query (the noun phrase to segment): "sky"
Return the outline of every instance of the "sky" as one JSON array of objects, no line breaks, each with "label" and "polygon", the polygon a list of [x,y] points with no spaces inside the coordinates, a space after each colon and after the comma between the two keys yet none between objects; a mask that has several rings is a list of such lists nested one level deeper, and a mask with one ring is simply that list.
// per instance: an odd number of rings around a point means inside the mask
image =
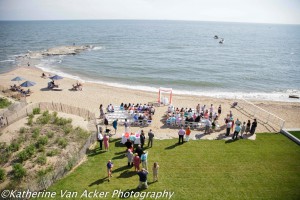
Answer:
[{"label": "sky", "polygon": [[0,20],[62,20],[107,19],[124,19],[169,20],[215,21],[262,23],[291,24],[300,24],[300,0],[0,0]]}]

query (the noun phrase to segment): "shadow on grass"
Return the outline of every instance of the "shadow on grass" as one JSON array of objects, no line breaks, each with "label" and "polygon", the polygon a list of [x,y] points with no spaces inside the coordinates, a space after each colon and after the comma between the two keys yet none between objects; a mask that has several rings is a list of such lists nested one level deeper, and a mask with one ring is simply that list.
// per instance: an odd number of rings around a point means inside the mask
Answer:
[{"label": "shadow on grass", "polygon": [[[137,188],[132,189],[128,189],[124,191],[123,192],[124,195],[122,195],[118,196],[120,199],[127,199],[132,197],[129,195],[125,195],[126,194],[133,194],[137,192],[141,192],[147,189],[143,187],[141,189],[137,187]],[[153,183],[148,183],[148,185],[152,184]]]},{"label": "shadow on grass", "polygon": [[110,143],[119,141],[120,142],[121,142],[120,138],[113,138],[115,139],[110,139]]},{"label": "shadow on grass", "polygon": [[127,170],[123,172],[116,178],[129,178],[135,175],[137,175],[137,172],[133,171],[131,171]]},{"label": "shadow on grass", "polygon": [[122,155],[126,154],[126,153],[125,149],[124,151],[114,153],[116,154],[114,155],[121,155],[122,153]]},{"label": "shadow on grass", "polygon": [[175,148],[176,147],[180,145],[177,143],[174,144],[165,148],[166,150],[170,150]]},{"label": "shadow on grass", "polygon": [[99,146],[98,148],[91,150],[88,149],[86,152],[86,153],[88,157],[92,157],[97,155],[105,153],[105,151],[104,150],[100,150]]},{"label": "shadow on grass", "polygon": [[125,157],[124,153],[125,155],[124,151],[123,154],[121,154],[112,158],[112,160],[121,159],[123,159]]},{"label": "shadow on grass", "polygon": [[98,185],[101,184],[105,182],[106,179],[107,181],[107,177],[100,179],[93,182],[94,183],[89,184],[89,188],[90,187],[94,185]]},{"label": "shadow on grass", "polygon": [[121,167],[114,170],[113,169],[113,173],[114,173],[126,170],[127,169],[132,167],[128,167],[127,165],[122,167]]},{"label": "shadow on grass", "polygon": [[224,144],[228,144],[238,141],[238,139],[232,140],[233,139],[230,139],[224,142],[226,143]]},{"label": "shadow on grass", "polygon": [[116,141],[115,143],[115,147],[126,147],[124,143],[123,145],[120,141]]}]

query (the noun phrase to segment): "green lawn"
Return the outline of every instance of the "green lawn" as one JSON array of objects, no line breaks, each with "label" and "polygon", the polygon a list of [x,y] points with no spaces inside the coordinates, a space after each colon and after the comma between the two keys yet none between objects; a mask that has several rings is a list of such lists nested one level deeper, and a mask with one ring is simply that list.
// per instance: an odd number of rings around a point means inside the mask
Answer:
[{"label": "green lawn", "polygon": [[[158,161],[160,166],[159,177],[159,182],[152,183],[152,173],[149,174],[148,181],[150,182],[148,190],[137,190],[138,181],[138,177],[132,168],[127,168],[127,160],[124,156],[125,147],[120,144],[120,140],[112,140],[110,152],[101,152],[98,150],[89,154],[87,161],[70,174],[49,188],[49,191],[57,191],[56,200],[60,195],[61,191],[78,191],[77,198],[67,198],[70,199],[78,199],[86,189],[90,192],[99,191],[109,192],[106,198],[94,198],[97,199],[111,199],[114,190],[141,192],[161,192],[165,190],[174,193],[171,199],[181,200],[186,199],[190,200],[197,199],[283,199],[300,199],[300,150],[299,146],[287,138],[279,134],[268,134],[258,134],[256,141],[244,140],[238,140],[234,142],[226,142],[222,140],[209,141],[205,140],[191,141],[182,145],[176,145],[177,139],[159,141],[155,140],[153,148],[149,149],[149,166],[152,166],[153,162]],[[109,183],[106,179],[106,161],[112,159],[114,163],[113,178]]]},{"label": "green lawn", "polygon": [[300,139],[300,131],[289,131],[289,133],[293,135],[299,139]]}]

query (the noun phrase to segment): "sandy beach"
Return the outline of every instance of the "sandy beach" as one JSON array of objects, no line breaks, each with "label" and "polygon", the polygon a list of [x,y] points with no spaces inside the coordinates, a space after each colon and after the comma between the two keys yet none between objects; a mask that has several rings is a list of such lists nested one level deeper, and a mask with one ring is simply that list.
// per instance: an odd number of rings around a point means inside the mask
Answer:
[{"label": "sandy beach", "polygon": [[[36,82],[36,85],[29,88],[34,92],[26,99],[28,103],[43,102],[58,102],[69,105],[87,109],[99,116],[99,105],[102,104],[105,108],[108,104],[119,105],[122,103],[145,103],[157,101],[158,95],[157,93],[113,87],[94,83],[84,82],[82,91],[71,91],[72,84],[76,83],[76,80],[65,78],[57,81],[57,82],[63,90],[59,91],[47,90],[47,84],[51,79],[45,79],[41,77],[43,71],[34,67],[20,67],[5,74],[0,74],[0,86],[4,88],[8,88],[15,83],[11,81],[14,77],[19,76],[31,81]],[[173,95],[173,100],[172,104],[176,107],[192,108],[196,108],[197,104],[203,105],[204,104],[208,107],[213,103],[215,111],[219,105],[222,105],[222,113],[219,119],[219,125],[225,125],[223,120],[230,110],[233,112],[234,119],[239,118],[241,122],[248,120],[249,118],[234,108],[230,107],[231,103],[240,100],[214,98],[202,96],[195,96]],[[257,101],[250,101],[254,104],[272,113],[285,120],[285,128],[300,128],[300,103],[294,102]],[[156,109],[151,126],[144,128],[144,131],[148,132],[150,128],[153,130],[157,139],[177,137],[178,128],[169,128],[163,125],[162,119],[167,110],[167,106],[156,107]],[[221,130],[209,135],[205,135],[202,139],[214,139],[219,135],[225,133],[225,130]],[[257,132],[268,132],[273,131],[261,124],[259,124],[257,128]],[[124,127],[119,125],[116,137],[121,136],[124,131]],[[197,134],[203,133],[203,130],[192,130],[192,139]],[[140,127],[132,127],[130,131],[135,132],[141,129]],[[99,118],[97,121],[100,122]]]}]

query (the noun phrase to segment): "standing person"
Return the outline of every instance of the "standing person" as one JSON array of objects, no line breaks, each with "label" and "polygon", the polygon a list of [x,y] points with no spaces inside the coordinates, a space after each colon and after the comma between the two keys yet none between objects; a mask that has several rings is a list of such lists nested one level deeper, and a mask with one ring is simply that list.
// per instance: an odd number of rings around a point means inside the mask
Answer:
[{"label": "standing person", "polygon": [[246,126],[246,122],[243,122],[241,129],[241,138],[243,138],[243,133],[245,132]]},{"label": "standing person", "polygon": [[128,167],[131,166],[133,166],[133,156],[134,156],[131,150],[129,149],[127,149],[127,151],[125,155],[128,159]]},{"label": "standing person", "polygon": [[145,141],[145,137],[144,132],[145,131],[141,130],[140,138],[141,148],[143,148]]},{"label": "standing person", "polygon": [[115,134],[116,134],[118,122],[118,119],[115,119],[112,124],[114,129],[115,129]]},{"label": "standing person", "polygon": [[246,130],[245,131],[247,135],[249,131],[250,133],[250,129],[251,123],[249,119],[246,125]]},{"label": "standing person", "polygon": [[204,134],[210,134],[210,128],[212,125],[211,121],[209,120],[211,119],[206,119],[205,128],[205,130]]},{"label": "standing person", "polygon": [[251,126],[250,133],[251,134],[253,135],[255,132],[257,126],[257,122],[255,118],[254,121],[253,121]]},{"label": "standing person", "polygon": [[185,141],[189,142],[187,141],[189,141],[189,137],[191,132],[190,126],[188,126],[186,130],[186,134]]},{"label": "standing person", "polygon": [[103,138],[102,130],[99,130],[97,125],[98,133],[97,138],[99,142],[100,146],[100,150],[102,150],[102,146],[104,137]]},{"label": "standing person", "polygon": [[142,167],[146,169],[147,171],[148,169],[147,165],[148,167],[147,163],[148,153],[147,151],[143,151],[143,154],[141,156]]},{"label": "standing person", "polygon": [[[154,134],[152,131],[152,129],[150,129],[150,131],[148,133],[148,138],[149,136],[148,141],[148,147],[153,147],[152,146],[153,142]],[[150,145],[151,143],[151,146]]]},{"label": "standing person", "polygon": [[221,110],[222,111],[221,105],[219,105],[218,110],[218,116],[222,115],[221,114]]},{"label": "standing person", "polygon": [[141,155],[143,154],[143,148],[142,150],[141,145],[138,145],[135,150],[135,154],[136,152],[141,159]]},{"label": "standing person", "polygon": [[101,103],[99,107],[100,113],[100,118],[101,120],[104,116],[103,105]]},{"label": "standing person", "polygon": [[232,126],[232,122],[230,120],[226,119],[225,123],[226,121],[226,135],[224,136],[229,136],[231,127]]},{"label": "standing person", "polygon": [[143,168],[142,169],[142,170],[137,173],[139,177],[139,183],[138,188],[141,189],[144,184],[145,188],[148,188],[147,179],[148,171]]},{"label": "standing person", "polygon": [[154,162],[153,169],[152,167],[153,173],[153,182],[158,181],[158,172],[159,166],[157,162]]},{"label": "standing person", "polygon": [[108,120],[105,114],[104,117],[104,125],[106,126],[106,130],[108,125]]},{"label": "standing person", "polygon": [[105,134],[103,139],[104,145],[105,150],[108,151],[109,149],[109,138],[108,134]]},{"label": "standing person", "polygon": [[124,124],[125,129],[125,133],[128,132],[129,132],[129,123],[126,118]]},{"label": "standing person", "polygon": [[112,172],[113,164],[111,160],[109,160],[107,164],[107,168],[108,178],[108,183],[110,181],[110,177],[112,177]]},{"label": "standing person", "polygon": [[125,141],[125,146],[127,147],[127,151],[129,148],[133,153],[133,145],[131,141],[129,140],[131,139],[127,139],[126,143]]},{"label": "standing person", "polygon": [[238,124],[235,126],[235,130],[234,133],[232,137],[232,141],[233,140],[237,139],[237,137],[241,129],[240,124]]},{"label": "standing person", "polygon": [[179,145],[181,140],[183,145],[184,140],[183,142],[184,134],[185,136],[186,132],[183,128],[183,126],[182,126],[178,133],[179,139],[178,143]]},{"label": "standing person", "polygon": [[140,158],[136,152],[135,155],[133,159],[134,167],[135,167],[135,171],[139,171],[140,167]]}]

